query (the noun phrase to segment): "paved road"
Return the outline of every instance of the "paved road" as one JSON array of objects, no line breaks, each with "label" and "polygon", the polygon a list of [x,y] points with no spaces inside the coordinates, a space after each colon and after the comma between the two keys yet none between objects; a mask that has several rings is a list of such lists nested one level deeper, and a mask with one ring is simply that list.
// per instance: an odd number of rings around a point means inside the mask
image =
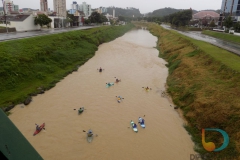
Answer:
[{"label": "paved road", "polygon": [[[238,55],[240,55],[240,45],[233,43],[222,40],[209,36],[202,34],[200,33],[202,32],[190,31],[183,32],[181,31],[176,31],[178,32],[189,37],[199,40],[207,42],[219,47],[227,50]],[[164,25],[160,25],[163,27],[167,29],[170,29],[171,30],[170,26],[166,25],[162,24]]]},{"label": "paved road", "polygon": [[20,39],[30,37],[45,35],[61,33],[62,32],[66,32],[74,30],[80,30],[92,28],[97,27],[99,26],[83,26],[81,27],[68,28],[52,29],[42,29],[41,31],[37,31],[21,32],[9,32],[8,34],[6,33],[0,33],[0,41],[6,41],[16,39]]}]

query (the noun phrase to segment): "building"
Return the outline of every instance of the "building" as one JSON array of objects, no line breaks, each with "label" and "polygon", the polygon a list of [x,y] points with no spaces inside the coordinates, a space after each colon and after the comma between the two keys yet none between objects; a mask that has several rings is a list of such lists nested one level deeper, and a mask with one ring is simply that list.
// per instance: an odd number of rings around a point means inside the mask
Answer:
[{"label": "building", "polygon": [[[19,32],[29,31],[36,30],[40,30],[40,26],[38,25],[34,25],[34,17],[36,17],[32,14],[25,15],[21,14],[22,15],[17,14],[19,15],[10,15],[6,16],[7,22],[7,27],[12,28],[16,28],[16,31]],[[5,16],[0,16],[0,26],[6,27],[5,18]]]},{"label": "building", "polygon": [[226,17],[231,16],[234,23],[235,22],[240,21],[240,0],[222,0],[221,13],[221,21],[225,19]]},{"label": "building", "polygon": [[193,14],[192,19],[192,21],[198,21],[198,26],[200,26],[204,25],[205,22],[207,26],[208,25],[213,21],[215,24],[216,26],[218,23],[218,19],[219,21],[220,14],[217,13],[213,11],[201,11],[195,14]]},{"label": "building", "polygon": [[66,16],[66,0],[53,0],[53,4],[54,12],[56,12],[58,17],[62,17],[66,18],[67,14]]},{"label": "building", "polygon": [[46,0],[40,0],[40,10],[43,11],[47,12],[48,10],[48,1]]},{"label": "building", "polygon": [[4,8],[5,12],[5,14],[9,14],[7,15],[11,14],[12,11],[18,11],[19,10],[19,6],[18,5],[14,5],[13,2],[14,1],[9,0],[5,0],[3,3]]},{"label": "building", "polygon": [[101,7],[97,9],[97,12],[101,14],[104,13],[108,12],[107,11],[107,8],[103,7]]},{"label": "building", "polygon": [[79,9],[81,12],[82,10],[85,16],[85,18],[87,18],[91,15],[92,11],[91,9],[91,5],[86,4],[86,2],[83,2],[83,3],[79,5]]},{"label": "building", "polygon": [[73,9],[78,10],[79,8],[79,7],[76,1],[73,1],[73,4],[71,4],[71,9]]},{"label": "building", "polygon": [[73,22],[72,25],[75,26],[79,26],[83,25],[84,21],[84,18],[85,16],[83,11],[76,10],[74,9],[70,9],[68,13],[71,14],[75,15],[74,16]]},{"label": "building", "polygon": [[3,7],[0,7],[0,16],[5,14],[4,13]]}]

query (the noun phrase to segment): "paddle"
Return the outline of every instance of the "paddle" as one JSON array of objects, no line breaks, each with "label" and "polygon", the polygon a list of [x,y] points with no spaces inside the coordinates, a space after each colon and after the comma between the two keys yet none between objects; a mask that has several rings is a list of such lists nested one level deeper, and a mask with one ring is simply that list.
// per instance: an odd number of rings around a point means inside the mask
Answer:
[{"label": "paddle", "polygon": [[[41,128],[44,129],[45,131],[45,128]],[[37,125],[36,122],[35,125]]]},{"label": "paddle", "polygon": [[[97,137],[98,135],[99,134],[94,135]],[[83,132],[86,132],[84,129]]]},{"label": "paddle", "polygon": [[[145,87],[141,87],[145,89],[147,89]],[[152,90],[152,88],[148,88],[148,89]]]},{"label": "paddle", "polygon": [[125,98],[121,98],[117,96],[116,96],[118,98],[123,99]]},{"label": "paddle", "polygon": [[[84,108],[84,110],[88,110],[86,109]],[[77,109],[72,109],[75,110]]]}]

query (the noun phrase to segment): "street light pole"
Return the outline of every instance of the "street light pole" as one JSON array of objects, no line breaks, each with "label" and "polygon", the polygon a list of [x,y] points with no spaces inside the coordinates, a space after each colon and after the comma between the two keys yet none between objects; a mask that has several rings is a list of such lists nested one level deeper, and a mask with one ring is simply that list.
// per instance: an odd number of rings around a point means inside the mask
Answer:
[{"label": "street light pole", "polygon": [[2,1],[3,7],[5,19],[6,29],[6,33],[8,34],[7,21],[6,15],[5,6],[3,0]]}]

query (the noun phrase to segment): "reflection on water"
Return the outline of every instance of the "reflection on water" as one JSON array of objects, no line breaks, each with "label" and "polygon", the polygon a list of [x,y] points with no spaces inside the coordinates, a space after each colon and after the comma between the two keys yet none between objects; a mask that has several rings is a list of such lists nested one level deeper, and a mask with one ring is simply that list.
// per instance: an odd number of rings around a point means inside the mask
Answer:
[{"label": "reflection on water", "polygon": [[[183,127],[183,121],[172,107],[167,99],[161,96],[166,80],[168,74],[168,70],[165,66],[166,62],[162,59],[158,58],[158,51],[152,47],[156,46],[157,38],[153,36],[146,30],[134,30],[111,42],[101,45],[95,56],[82,66],[80,67],[78,71],[66,77],[52,89],[39,96],[33,98],[33,102],[29,106],[22,108],[18,106],[13,109],[10,118],[41,155],[45,159],[81,159],[118,160],[149,159],[154,160],[165,159],[163,160],[189,159],[190,154],[194,154],[193,147],[193,143]],[[139,115],[145,119],[146,128],[144,129],[138,125],[138,133],[133,132],[130,127],[130,120],[137,122]],[[38,135],[32,137],[35,127],[35,123],[42,123],[46,122],[46,130],[41,131]],[[86,137],[86,131],[91,128],[98,136],[93,138],[92,142],[88,143]],[[106,89],[106,83],[115,81],[115,76],[122,81]],[[78,116],[77,110],[84,105],[86,110]],[[124,97],[125,98],[118,104],[116,96]],[[148,87],[153,88],[148,92],[141,87]],[[100,67],[104,69],[101,73],[96,69]]]}]

